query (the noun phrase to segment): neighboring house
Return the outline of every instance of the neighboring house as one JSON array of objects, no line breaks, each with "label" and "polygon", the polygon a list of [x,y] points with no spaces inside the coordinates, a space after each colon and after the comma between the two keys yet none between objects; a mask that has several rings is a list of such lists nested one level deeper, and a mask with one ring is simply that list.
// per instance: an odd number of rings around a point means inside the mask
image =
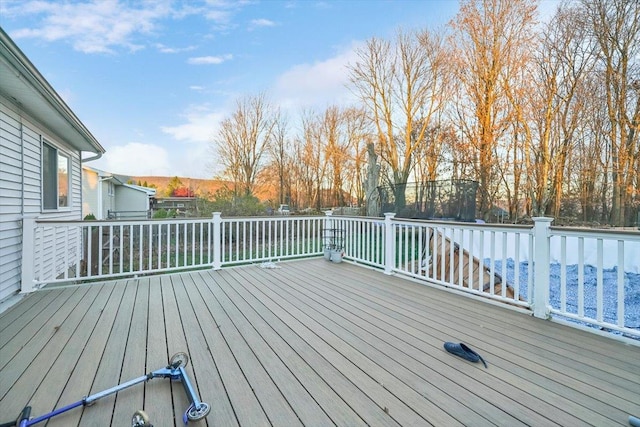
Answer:
[{"label": "neighboring house", "polygon": [[176,210],[179,216],[183,216],[190,217],[197,216],[197,197],[165,197],[163,198],[157,197],[153,206],[154,211],[162,209],[168,210]]},{"label": "neighboring house", "polygon": [[126,178],[83,165],[82,170],[82,212],[83,218],[92,213],[97,220],[110,219],[146,219],[150,217],[152,202],[156,193],[155,189],[126,183]]},{"label": "neighboring house", "polygon": [[[0,27],[0,302],[20,290],[23,240],[23,217],[32,216],[42,219],[67,219],[78,220],[82,218],[82,204],[81,175],[82,153],[91,153],[84,161],[98,158],[106,151],[6,33]],[[52,265],[47,267],[58,271],[69,266]],[[75,240],[80,244],[80,237]]]}]

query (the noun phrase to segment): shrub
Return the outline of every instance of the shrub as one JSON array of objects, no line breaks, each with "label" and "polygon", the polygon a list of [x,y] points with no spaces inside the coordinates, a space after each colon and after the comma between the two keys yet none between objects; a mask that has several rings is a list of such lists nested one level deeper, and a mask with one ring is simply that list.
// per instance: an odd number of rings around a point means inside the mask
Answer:
[{"label": "shrub", "polygon": [[168,213],[167,210],[163,209],[158,209],[160,210],[155,211],[153,215],[153,219],[164,219],[168,217]]}]

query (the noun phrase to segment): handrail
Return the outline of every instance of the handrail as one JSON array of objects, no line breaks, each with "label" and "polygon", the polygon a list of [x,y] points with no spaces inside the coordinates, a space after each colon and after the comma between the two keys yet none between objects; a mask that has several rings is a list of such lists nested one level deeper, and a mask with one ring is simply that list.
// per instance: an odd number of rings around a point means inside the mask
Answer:
[{"label": "handrail", "polygon": [[640,318],[628,297],[638,292],[631,281],[640,280],[640,263],[632,257],[640,253],[640,233],[635,231],[599,230],[551,227],[552,218],[534,218],[534,226],[486,224],[400,219],[389,213],[383,218],[336,216],[329,213],[323,216],[222,217],[218,212],[211,218],[188,218],[153,220],[63,221],[24,217],[22,284],[22,292],[26,293],[50,283],[77,282],[206,268],[218,269],[225,266],[317,256],[323,255],[323,229],[341,230],[341,247],[345,260],[382,270],[387,274],[398,274],[422,283],[497,301],[532,310],[535,317],[577,320],[589,325],[640,338]]}]

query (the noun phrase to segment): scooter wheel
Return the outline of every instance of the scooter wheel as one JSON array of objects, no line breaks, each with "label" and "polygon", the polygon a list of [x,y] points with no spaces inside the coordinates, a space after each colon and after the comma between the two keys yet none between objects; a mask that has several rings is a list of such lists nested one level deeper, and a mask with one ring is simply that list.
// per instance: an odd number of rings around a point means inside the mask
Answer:
[{"label": "scooter wheel", "polygon": [[132,421],[132,427],[152,427],[149,416],[142,410],[138,410],[133,414]]},{"label": "scooter wheel", "polygon": [[193,406],[187,411],[187,416],[189,420],[194,421],[200,420],[207,416],[212,408],[207,403],[201,402],[199,409]]},{"label": "scooter wheel", "polygon": [[176,369],[179,367],[186,367],[189,361],[189,359],[188,355],[184,352],[179,352],[175,354],[170,358],[170,366],[174,368],[172,369]]}]

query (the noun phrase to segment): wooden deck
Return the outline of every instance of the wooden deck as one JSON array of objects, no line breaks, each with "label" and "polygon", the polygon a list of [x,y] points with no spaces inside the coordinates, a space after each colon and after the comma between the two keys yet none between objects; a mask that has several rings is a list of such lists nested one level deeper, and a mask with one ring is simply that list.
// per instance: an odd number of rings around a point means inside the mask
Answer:
[{"label": "wooden deck", "polygon": [[[23,406],[30,404],[36,416],[166,365],[169,355],[184,350],[192,357],[187,370],[202,400],[213,406],[210,415],[198,425],[243,426],[474,425],[533,426],[627,425],[628,414],[640,415],[640,348],[489,304],[346,263],[333,264],[319,259],[279,263],[279,270],[250,266],[41,290],[25,298],[0,316],[0,409],[1,423],[15,417]],[[47,426],[96,425],[128,426],[134,410],[145,409],[155,426],[180,425],[187,402],[181,384],[156,378],[99,401],[91,407],[78,408],[52,419]],[[444,341],[464,341],[486,358],[489,368],[470,363],[443,351]]]}]

